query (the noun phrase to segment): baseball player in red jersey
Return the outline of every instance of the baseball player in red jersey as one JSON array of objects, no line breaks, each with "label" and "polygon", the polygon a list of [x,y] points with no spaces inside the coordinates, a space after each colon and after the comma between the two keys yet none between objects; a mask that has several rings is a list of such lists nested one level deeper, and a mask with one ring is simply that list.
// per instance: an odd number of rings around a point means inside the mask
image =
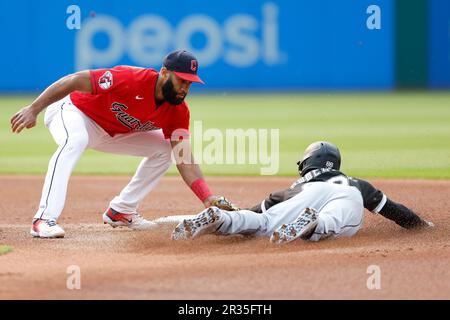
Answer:
[{"label": "baseball player in red jersey", "polygon": [[39,207],[32,222],[31,234],[36,237],[52,238],[64,236],[65,232],[56,222],[64,207],[68,182],[73,169],[84,150],[90,148],[104,152],[144,157],[131,181],[110,203],[109,207],[103,215],[103,221],[115,227],[122,226],[140,230],[153,228],[156,224],[145,219],[137,213],[138,205],[157,184],[171,164],[172,149],[181,143],[189,148],[189,161],[177,162],[177,167],[184,181],[207,207],[223,201],[231,205],[225,198],[212,195],[203,177],[200,167],[193,160],[188,139],[190,115],[188,106],[184,100],[193,82],[204,83],[197,75],[198,61],[191,53],[181,50],[167,54],[159,73],[155,70],[129,66],[118,66],[108,69],[87,70],[66,76],[51,85],[29,106],[22,109],[11,118],[12,131],[19,133],[25,128],[35,127],[38,114],[47,106],[44,121],[59,147],[50,160],[43,188]]}]

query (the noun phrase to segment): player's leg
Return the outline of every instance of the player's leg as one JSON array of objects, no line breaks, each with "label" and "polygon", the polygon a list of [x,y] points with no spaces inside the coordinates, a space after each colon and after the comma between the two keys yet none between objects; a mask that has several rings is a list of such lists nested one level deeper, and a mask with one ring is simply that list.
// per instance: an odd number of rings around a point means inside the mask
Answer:
[{"label": "player's leg", "polygon": [[355,235],[363,224],[364,210],[362,199],[358,191],[351,187],[344,187],[349,188],[347,192],[346,197],[338,198],[326,204],[319,212],[318,224],[309,240],[314,241],[331,237],[347,237]]},{"label": "player's leg", "polygon": [[[280,225],[289,223],[295,220],[306,207],[313,207],[320,208],[327,200],[331,192],[330,184],[316,182],[298,195],[286,201],[272,207],[264,213],[261,214],[246,210],[234,211],[216,210],[212,211],[206,210],[199,214],[196,218],[184,221],[178,225],[174,232],[181,238],[195,237],[207,230],[207,233],[212,233],[224,235],[236,234],[270,236]],[[189,230],[185,233],[186,228]]]},{"label": "player's leg", "polygon": [[57,150],[50,159],[40,201],[39,208],[35,214],[31,231],[31,235],[42,237],[60,237],[64,236],[64,231],[55,223],[62,211],[65,203],[67,189],[69,178],[76,163],[87,146],[89,142],[89,135],[86,129],[85,120],[80,114],[78,110],[75,110],[67,97],[47,107],[45,118],[45,122],[58,146]]},{"label": "player's leg", "polygon": [[144,157],[131,180],[124,188],[110,203],[110,208],[104,213],[104,221],[113,226],[127,226],[134,229],[149,229],[156,225],[142,218],[137,212],[139,203],[153,190],[165,173],[171,164],[171,149],[170,142],[165,139],[161,130],[142,132],[118,135],[114,137],[105,137],[102,142],[96,145],[94,149],[104,152]]},{"label": "player's leg", "polygon": [[268,218],[266,214],[262,214],[253,212],[248,210],[230,211],[221,210],[222,214],[224,218],[221,227],[217,231],[218,234],[225,235],[237,234],[248,235],[259,235],[262,233],[264,233],[267,228],[268,222]]},{"label": "player's leg", "polygon": [[271,236],[271,242],[280,244],[290,242],[300,238],[305,240],[310,238],[314,231],[317,234],[311,240],[315,240],[320,238],[318,234],[322,234],[324,230],[333,230],[338,233],[342,232],[339,227],[353,222],[354,213],[351,209],[360,209],[362,213],[362,199],[358,190],[352,187],[338,185],[322,182],[315,182],[307,185],[303,191],[292,198],[271,208],[267,212],[269,219],[269,224],[266,235]]},{"label": "player's leg", "polygon": [[270,238],[270,242],[278,244],[287,243],[299,239],[308,240],[311,236],[315,230],[318,224],[318,215],[316,211],[312,208],[306,207],[292,223],[284,224],[276,230],[273,233]]},{"label": "player's leg", "polygon": [[[315,215],[312,215],[313,212],[318,212],[333,197],[335,188],[332,184],[324,182],[314,182],[308,184],[303,191],[286,201],[280,203],[268,209],[266,213],[269,221],[267,228],[264,234],[266,236],[271,237],[276,230],[287,224],[298,222],[301,226],[306,227],[305,223],[310,220],[315,221]],[[304,214],[304,219],[301,219]],[[308,208],[307,212],[304,211]]]},{"label": "player's leg", "polygon": [[267,219],[265,215],[246,210],[230,211],[222,210],[216,207],[211,207],[206,209],[192,219],[187,219],[178,224],[172,234],[172,239],[174,240],[194,238],[204,234],[230,235],[235,234],[250,235],[257,234],[266,228],[267,223]]}]

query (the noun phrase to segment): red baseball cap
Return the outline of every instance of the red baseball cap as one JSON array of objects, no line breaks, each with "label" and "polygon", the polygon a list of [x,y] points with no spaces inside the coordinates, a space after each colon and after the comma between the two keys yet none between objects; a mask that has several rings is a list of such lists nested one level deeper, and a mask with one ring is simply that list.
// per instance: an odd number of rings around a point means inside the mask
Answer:
[{"label": "red baseball cap", "polygon": [[178,50],[170,53],[164,58],[163,62],[163,66],[168,70],[172,72],[182,79],[193,82],[204,83],[197,74],[198,68],[198,61],[193,54],[185,50]]}]

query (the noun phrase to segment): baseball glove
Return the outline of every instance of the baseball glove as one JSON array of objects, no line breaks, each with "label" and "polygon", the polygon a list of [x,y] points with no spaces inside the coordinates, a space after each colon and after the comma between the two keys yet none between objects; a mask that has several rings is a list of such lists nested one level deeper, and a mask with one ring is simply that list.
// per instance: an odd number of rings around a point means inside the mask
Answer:
[{"label": "baseball glove", "polygon": [[220,209],[230,211],[236,211],[240,210],[240,208],[236,206],[223,196],[219,196],[221,197],[218,197],[211,202],[211,206],[215,206],[219,208]]}]

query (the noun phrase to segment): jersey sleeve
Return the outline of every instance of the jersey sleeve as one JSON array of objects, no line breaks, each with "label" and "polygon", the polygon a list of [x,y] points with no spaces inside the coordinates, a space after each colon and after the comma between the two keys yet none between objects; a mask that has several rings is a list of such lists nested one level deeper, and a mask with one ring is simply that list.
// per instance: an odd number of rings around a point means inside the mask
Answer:
[{"label": "jersey sleeve", "polygon": [[116,92],[119,90],[124,90],[128,89],[128,81],[131,76],[131,69],[124,66],[118,66],[113,68],[107,69],[94,69],[89,71],[91,79],[92,91],[91,93],[95,95]]},{"label": "jersey sleeve", "polygon": [[350,184],[353,185],[359,189],[362,195],[364,207],[370,211],[374,213],[379,213],[386,203],[387,199],[386,195],[382,192],[374,187],[373,185],[366,181],[361,179],[350,178]]},{"label": "jersey sleeve", "polygon": [[163,128],[163,132],[166,139],[171,139],[176,141],[184,139],[189,139],[190,133],[189,134],[190,113],[188,108],[186,104],[181,105],[183,106],[177,106],[173,108],[183,107],[182,109],[175,112],[172,116],[170,123],[167,127]]}]

